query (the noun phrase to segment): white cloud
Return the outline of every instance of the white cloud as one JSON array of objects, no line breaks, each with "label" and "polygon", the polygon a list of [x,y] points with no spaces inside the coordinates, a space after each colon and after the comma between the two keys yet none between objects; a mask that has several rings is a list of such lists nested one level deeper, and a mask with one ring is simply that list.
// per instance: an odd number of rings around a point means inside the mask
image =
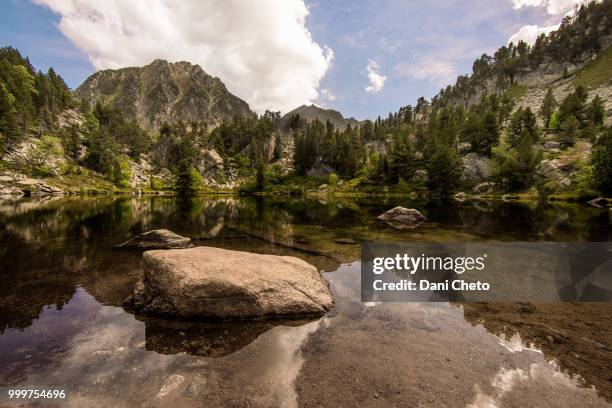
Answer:
[{"label": "white cloud", "polygon": [[521,28],[518,32],[514,34],[508,39],[508,43],[518,44],[518,42],[522,40],[528,44],[533,45],[538,37],[542,34],[546,34],[547,35],[551,32],[558,29],[559,25],[555,25],[544,27],[540,27],[536,25],[527,25]]},{"label": "white cloud", "polygon": [[387,78],[387,77],[379,73],[380,67],[376,61],[369,59],[366,68],[368,76],[369,81],[369,85],[365,88],[366,92],[375,93],[381,91]]},{"label": "white cloud", "polygon": [[445,86],[454,81],[457,75],[456,69],[453,63],[449,61],[430,57],[426,57],[412,63],[402,64],[398,65],[395,69],[398,74],[414,79],[421,80],[428,80],[439,86]]},{"label": "white cloud", "polygon": [[[554,16],[567,15],[571,16],[575,13],[575,6],[585,3],[590,0],[512,0],[514,9],[519,9],[523,7],[546,7],[547,13]],[[559,24],[546,26],[541,27],[537,25],[525,25],[508,39],[508,43],[512,42],[516,45],[520,39],[529,44],[534,44],[537,38],[542,34],[547,34],[559,28]]]},{"label": "white cloud", "polygon": [[584,3],[589,0],[512,0],[514,9],[519,9],[523,7],[546,7],[548,14],[553,15],[558,15],[563,14],[573,9],[577,5]]},{"label": "white cloud", "polygon": [[543,5],[546,4],[547,0],[512,0],[514,10],[515,9],[519,9],[523,7],[538,7]]},{"label": "white cloud", "polygon": [[252,108],[260,112],[267,108],[286,111],[318,98],[320,81],[329,69],[333,58],[332,50],[315,42],[304,23],[308,12],[303,0],[151,0],[147,1],[103,0],[32,0],[38,4],[44,5],[61,16],[59,27],[62,33],[87,54],[93,66],[98,69],[145,65],[158,58],[174,61],[184,60],[198,64],[207,72],[222,79],[230,91],[247,101]]},{"label": "white cloud", "polygon": [[320,94],[322,98],[330,101],[334,101],[336,98],[336,97],[331,91],[331,90],[324,88],[323,87],[320,91]]}]

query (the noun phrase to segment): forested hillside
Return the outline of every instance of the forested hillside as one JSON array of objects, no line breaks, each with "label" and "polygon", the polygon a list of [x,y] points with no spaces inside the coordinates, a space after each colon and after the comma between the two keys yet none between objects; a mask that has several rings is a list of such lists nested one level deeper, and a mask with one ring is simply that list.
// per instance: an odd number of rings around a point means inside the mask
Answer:
[{"label": "forested hillside", "polygon": [[430,101],[423,98],[383,118],[358,122],[335,111],[305,105],[284,116],[271,110],[257,117],[242,100],[230,94],[219,79],[210,77],[195,65],[157,60],[145,67],[96,72],[73,94],[55,71],[37,72],[17,50],[9,47],[0,49],[0,183],[4,192],[73,192],[125,190],[195,192],[214,189],[274,192],[314,190],[318,193],[388,192],[436,195],[504,194],[579,199],[612,194],[612,135],[609,126],[612,116],[612,0],[587,3],[562,22],[558,31],[539,37],[533,47],[523,42],[500,47],[492,56],[484,55],[474,62],[471,74],[458,77],[456,84],[444,89]]},{"label": "forested hillside", "polygon": [[348,178],[359,177],[361,186],[412,184],[409,189],[424,185],[429,190],[444,194],[474,186],[474,193],[524,192],[532,187],[545,194],[592,195],[597,191],[611,194],[610,162],[603,158],[609,153],[610,131],[603,126],[610,123],[612,103],[612,71],[611,56],[612,0],[588,3],[580,8],[573,17],[565,17],[559,29],[548,36],[541,35],[532,47],[523,42],[502,47],[492,56],[484,55],[474,62],[472,74],[458,77],[456,84],[440,91],[430,102],[421,97],[415,106],[409,105],[383,119],[363,122],[360,128],[339,133],[320,123],[309,124],[296,140],[296,170],[306,173],[323,165]]},{"label": "forested hillside", "polygon": [[46,73],[36,71],[27,58],[23,58],[17,50],[8,47],[0,49],[0,151],[4,152],[17,144],[25,135],[30,128],[37,127],[40,134],[57,128],[57,115],[65,109],[75,107],[70,91],[61,77],[51,69]]},{"label": "forested hillside", "polygon": [[[116,101],[126,100],[120,95],[126,88],[99,85],[113,78],[112,72],[105,71],[102,79],[98,73],[86,82],[76,94],[71,93],[60,76],[51,69],[46,74],[36,71],[17,50],[8,47],[0,49],[0,168],[4,192],[22,192],[51,193],[140,189],[197,190],[206,185],[231,187],[236,185],[236,180],[250,176],[259,162],[270,162],[280,158],[280,146],[279,113],[268,112],[260,117],[253,114],[245,103],[232,96],[224,96],[227,92],[220,81],[207,76],[201,70],[186,63],[176,64],[173,69],[184,69],[187,65],[196,71],[195,85],[184,84],[184,94],[177,103],[173,98],[171,105],[187,118],[197,116],[198,105],[211,114],[212,123],[207,122],[205,115],[199,120],[161,121],[157,128],[157,121],[164,118],[149,112],[146,121],[150,129],[141,126],[142,119]],[[210,111],[210,100],[193,96],[193,89],[202,89],[202,80],[215,84],[213,88],[206,88],[207,96],[216,100],[214,109]],[[165,102],[150,97],[144,102],[154,104],[156,111],[168,111]],[[113,98],[95,92],[93,82],[115,94]],[[194,110],[185,112],[177,104],[190,104]],[[165,62],[157,61],[151,65],[168,66]],[[148,89],[148,94],[155,93],[155,89]],[[190,81],[187,75],[182,82]]]}]

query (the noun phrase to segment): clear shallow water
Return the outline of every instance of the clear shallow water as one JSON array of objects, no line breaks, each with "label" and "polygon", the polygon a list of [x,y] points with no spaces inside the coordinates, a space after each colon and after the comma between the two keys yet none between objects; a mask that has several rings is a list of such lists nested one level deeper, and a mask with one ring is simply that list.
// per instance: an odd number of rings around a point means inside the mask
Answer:
[{"label": "clear shallow water", "polygon": [[[533,205],[474,203],[425,204],[396,198],[327,201],[306,199],[235,197],[209,197],[182,204],[171,198],[101,198],[4,199],[0,204],[0,387],[62,387],[70,395],[64,406],[120,407],[125,406],[375,406],[489,407],[524,406],[611,406],[612,308],[609,304],[580,305],[362,304],[359,300],[359,241],[481,241],[485,240],[610,241],[609,210],[576,205]],[[113,250],[112,246],[140,232],[162,227],[193,238],[196,244],[302,257],[322,269],[330,282],[337,304],[332,312],[320,320],[219,324],[174,322],[134,316],[120,307],[141,271],[139,253]],[[419,208],[431,220],[414,230],[397,230],[374,217],[398,204]]]}]

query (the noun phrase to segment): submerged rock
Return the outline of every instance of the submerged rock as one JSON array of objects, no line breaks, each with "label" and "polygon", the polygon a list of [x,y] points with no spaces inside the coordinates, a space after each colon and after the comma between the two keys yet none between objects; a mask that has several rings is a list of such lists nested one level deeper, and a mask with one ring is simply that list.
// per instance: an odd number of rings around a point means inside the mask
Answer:
[{"label": "submerged rock", "polygon": [[415,228],[428,219],[417,210],[405,208],[400,206],[398,206],[378,216],[378,219],[382,220],[399,229],[408,228]]},{"label": "submerged rock", "polygon": [[295,257],[257,254],[211,247],[196,247],[188,250],[147,251],[143,257],[144,269],[143,286],[137,285],[133,298],[133,306],[137,312],[181,319],[193,319],[200,318],[224,320],[239,320],[301,316],[322,315],[332,307],[333,299],[326,282],[315,267]]},{"label": "submerged rock", "polygon": [[166,229],[159,229],[146,232],[138,235],[132,239],[125,242],[117,246],[120,248],[130,248],[153,249],[180,249],[193,247],[193,245],[190,238],[184,237]]}]

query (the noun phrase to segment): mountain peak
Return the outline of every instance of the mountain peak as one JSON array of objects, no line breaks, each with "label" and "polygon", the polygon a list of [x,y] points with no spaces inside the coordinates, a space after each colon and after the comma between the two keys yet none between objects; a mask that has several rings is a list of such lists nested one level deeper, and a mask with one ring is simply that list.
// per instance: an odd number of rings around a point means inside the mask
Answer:
[{"label": "mountain peak", "polygon": [[322,108],[314,104],[308,105],[304,104],[284,115],[282,119],[286,124],[292,116],[298,115],[307,122],[311,122],[317,119],[325,124],[328,119],[337,129],[345,129],[349,124],[354,127],[359,125],[359,121],[353,118],[345,118],[338,110]]},{"label": "mountain peak", "polygon": [[206,122],[211,128],[235,116],[254,116],[247,103],[229,92],[221,80],[208,74],[198,65],[185,61],[171,62],[161,59],[156,59],[144,67],[132,67],[115,70],[106,70],[97,72],[88,78],[75,92],[76,96],[92,105],[98,102],[106,104],[111,103],[123,111],[127,118],[135,121],[144,128],[150,131],[157,131],[163,122],[189,122],[193,121]]}]

